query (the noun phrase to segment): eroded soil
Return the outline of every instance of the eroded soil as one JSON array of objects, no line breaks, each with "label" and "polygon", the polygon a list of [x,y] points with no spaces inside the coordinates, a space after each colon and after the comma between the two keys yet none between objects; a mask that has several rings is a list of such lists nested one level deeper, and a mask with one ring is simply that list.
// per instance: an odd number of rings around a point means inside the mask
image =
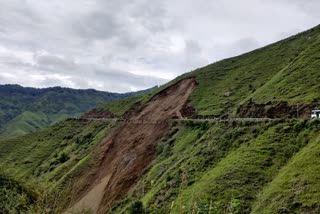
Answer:
[{"label": "eroded soil", "polygon": [[125,120],[105,141],[101,146],[97,148],[95,163],[89,172],[81,177],[82,182],[71,200],[71,205],[68,211],[75,210],[91,209],[95,213],[104,213],[111,207],[112,203],[124,196],[135,184],[155,157],[156,154],[157,142],[165,135],[169,128],[169,121],[173,118],[181,118],[185,113],[191,111],[185,109],[188,104],[188,98],[197,85],[196,81],[192,77],[181,81],[157,94],[144,105],[139,108],[135,108],[127,113]]},{"label": "eroded soil", "polygon": [[250,101],[240,106],[237,110],[237,115],[242,118],[296,118],[303,119],[310,118],[311,112],[314,108],[315,109],[319,108],[319,101],[310,102],[312,103],[296,104],[294,105],[284,101],[271,102],[265,103],[257,103]]}]

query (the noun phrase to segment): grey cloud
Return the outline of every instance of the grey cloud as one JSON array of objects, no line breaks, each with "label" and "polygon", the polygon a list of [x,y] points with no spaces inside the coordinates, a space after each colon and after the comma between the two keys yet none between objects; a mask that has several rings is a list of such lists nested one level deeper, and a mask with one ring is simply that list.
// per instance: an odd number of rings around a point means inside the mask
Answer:
[{"label": "grey cloud", "polygon": [[70,61],[64,59],[60,57],[48,55],[39,55],[41,56],[36,56],[34,57],[37,64],[35,65],[41,70],[45,70],[50,71],[56,73],[54,72],[69,74],[74,72],[78,69],[77,68],[74,62],[75,61],[70,60]]},{"label": "grey cloud", "polygon": [[111,38],[115,36],[120,32],[121,32],[121,27],[120,25],[112,14],[104,13],[96,11],[92,13],[73,21],[72,25],[74,25],[72,29],[76,35],[90,39],[106,39]]},{"label": "grey cloud", "polygon": [[[220,59],[240,54],[309,28],[319,23],[320,19],[320,2],[316,0],[305,1],[293,0],[246,0],[242,1],[226,0],[199,0],[196,5],[193,0],[165,0],[161,1],[139,0],[90,0],[63,0],[40,1],[36,0],[22,1],[18,0],[0,1],[0,82],[20,83],[24,85],[40,87],[58,85],[82,88],[94,87],[101,90],[118,91],[127,91],[151,87],[156,84],[161,84],[180,74]],[[16,77],[9,75],[16,72]]]},{"label": "grey cloud", "polygon": [[[35,61],[35,65],[25,64],[20,64],[20,68],[24,68],[25,71],[28,66],[28,73],[30,69],[36,71],[35,73],[41,74],[45,78],[41,81],[41,85],[56,86],[54,85],[70,86],[78,88],[95,88],[103,90],[123,92],[135,90],[139,90],[156,85],[165,83],[168,80],[151,76],[141,75],[136,75],[129,72],[123,71],[101,66],[97,66],[93,64],[85,64],[77,63],[71,59],[66,59],[62,57],[47,55],[34,56]],[[13,59],[11,63],[17,63],[17,59]]]},{"label": "grey cloud", "polygon": [[301,9],[303,11],[309,16],[318,17],[319,19],[320,15],[319,11],[320,3],[318,0],[310,0],[306,1],[296,0],[280,0],[280,2],[282,2],[286,4],[295,4],[297,8]]},{"label": "grey cloud", "polygon": [[185,59],[184,64],[185,64],[189,67],[195,66],[199,66],[203,65],[208,62],[202,55],[202,47],[195,41],[189,40],[187,41],[186,42],[184,51],[185,53]]},{"label": "grey cloud", "polygon": [[215,54],[216,59],[220,59],[238,55],[242,53],[244,53],[257,48],[261,46],[259,42],[256,39],[252,38],[241,38],[237,40],[228,44],[223,44],[215,43],[211,48],[211,52]]}]

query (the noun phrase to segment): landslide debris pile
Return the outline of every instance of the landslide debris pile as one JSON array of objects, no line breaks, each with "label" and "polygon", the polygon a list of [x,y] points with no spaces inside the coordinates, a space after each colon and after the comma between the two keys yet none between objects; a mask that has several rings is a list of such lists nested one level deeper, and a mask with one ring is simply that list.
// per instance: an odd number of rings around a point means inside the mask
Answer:
[{"label": "landslide debris pile", "polygon": [[196,81],[192,78],[188,78],[180,81],[174,85],[160,92],[139,108],[129,112],[123,124],[118,127],[105,141],[96,151],[96,162],[90,171],[82,177],[82,188],[78,189],[73,200],[73,204],[69,210],[81,210],[90,209],[96,213],[105,213],[110,207],[114,201],[124,196],[134,185],[139,179],[155,157],[156,153],[157,143],[164,135],[168,131],[170,119],[182,116],[180,112],[187,102],[190,95],[196,86]]}]

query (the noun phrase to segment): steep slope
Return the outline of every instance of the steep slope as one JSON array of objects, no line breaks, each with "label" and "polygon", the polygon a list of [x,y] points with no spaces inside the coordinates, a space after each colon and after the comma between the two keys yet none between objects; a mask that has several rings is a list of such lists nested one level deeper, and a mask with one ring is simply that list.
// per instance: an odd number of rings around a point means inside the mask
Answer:
[{"label": "steep slope", "polygon": [[26,213],[29,209],[31,205],[32,207],[36,200],[36,195],[32,190],[28,189],[21,184],[21,183],[16,181],[12,178],[0,174],[0,213],[5,213],[17,211],[21,211],[19,212]]},{"label": "steep slope", "polygon": [[93,90],[78,90],[58,87],[42,89],[26,88],[16,85],[0,85],[0,136],[4,137],[22,135],[35,130],[46,127],[64,119],[77,116],[101,104],[123,98],[148,92],[149,90],[133,93],[120,94],[114,93],[104,92]]},{"label": "steep slope", "polygon": [[77,196],[74,204],[70,210],[75,210],[90,209],[96,213],[105,213],[110,207],[114,201],[124,196],[133,186],[142,175],[144,171],[154,158],[156,153],[157,141],[167,132],[169,125],[169,119],[180,116],[180,113],[196,85],[195,79],[185,79],[159,93],[139,109],[131,111],[128,115],[124,124],[112,133],[98,151],[97,157],[97,162],[89,174],[84,177],[83,189],[78,189],[75,195]]},{"label": "steep slope", "polygon": [[158,149],[158,155],[150,168],[126,197],[114,205],[111,213],[128,213],[138,202],[142,202],[141,212],[154,213],[285,213],[298,213],[303,210],[307,213],[318,213],[320,204],[317,198],[320,192],[320,188],[316,181],[319,176],[317,169],[317,158],[312,154],[317,154],[318,149],[310,153],[311,157],[306,159],[306,150],[310,151],[318,142],[320,128],[319,121],[300,121],[296,120],[286,121],[272,121],[251,122],[247,121],[195,122],[190,121],[178,123],[173,126],[169,135],[163,140]]},{"label": "steep slope", "polygon": [[[32,213],[40,213],[46,210],[54,211],[59,213],[57,210],[65,201],[67,194],[70,190],[71,183],[74,183],[80,172],[87,169],[92,158],[91,152],[96,145],[100,143],[105,136],[110,132],[115,124],[115,121],[93,121],[72,119],[68,119],[53,126],[34,133],[28,134],[22,137],[13,138],[0,140],[0,177],[4,181],[0,180],[0,189],[1,201],[11,201],[11,204],[4,204],[0,202],[0,207],[1,213],[14,213],[27,209]],[[24,208],[20,211],[20,204]]]},{"label": "steep slope", "polygon": [[[243,55],[216,63],[195,71],[188,75],[196,75],[199,83],[199,87],[191,97],[193,106],[197,109],[198,114],[203,115],[214,114],[212,115],[230,114],[245,100],[254,92],[264,86],[276,76],[285,68],[289,65],[296,63],[297,58],[307,49],[319,48],[320,27],[308,31],[285,40]],[[278,96],[278,100],[283,100],[283,97],[276,90],[274,94],[266,94],[262,101],[264,102],[273,101],[274,95]],[[305,81],[298,90],[302,91],[310,88],[309,86]],[[283,82],[282,87],[288,91],[293,89],[292,86]],[[296,100],[291,96],[292,103],[303,102],[298,96]],[[316,73],[316,67],[311,67],[306,73]],[[307,91],[313,94],[318,94],[314,91]],[[313,55],[307,57],[313,60]],[[315,77],[320,75],[318,72]]]},{"label": "steep slope", "polygon": [[320,175],[319,171],[320,163],[319,157],[320,151],[319,138],[309,143],[309,145],[304,148],[290,160],[286,167],[283,168],[274,180],[263,189],[253,206],[253,213],[320,213],[320,206],[319,202],[320,194],[319,190],[320,188],[319,183]]},{"label": "steep slope", "polygon": [[[190,96],[191,103],[195,111],[194,117],[228,117],[232,116],[243,117],[297,117],[297,104],[300,117],[309,117],[311,109],[319,105],[320,97],[318,80],[320,77],[320,72],[318,72],[319,59],[320,25],[309,30],[284,40],[236,57],[227,59],[217,62],[183,75],[163,86],[160,90],[169,86],[179,80],[189,77],[195,77],[200,86]],[[153,94],[143,96],[139,96],[111,103],[100,107],[97,111],[109,111],[117,115],[121,115],[133,105],[140,102],[145,103]],[[279,111],[286,112],[278,115],[274,113]],[[268,109],[275,109],[268,113]],[[159,90],[154,90],[154,95]]]},{"label": "steep slope", "polygon": [[310,43],[308,47],[296,57],[294,61],[293,61],[283,69],[273,76],[271,80],[267,82],[245,100],[242,106],[238,110],[241,116],[246,117],[254,116],[255,113],[260,112],[260,115],[268,117],[278,116],[295,117],[309,117],[311,109],[319,108],[320,93],[320,86],[318,80],[320,77],[319,69],[320,59],[320,38],[319,35],[314,37],[316,37],[318,41],[312,42],[310,37],[306,37],[310,39]]},{"label": "steep slope", "polygon": [[310,37],[310,42],[307,48],[303,51],[288,65],[283,69],[273,76],[271,80],[266,83],[251,95],[250,98],[258,102],[264,102],[272,97],[276,101],[287,101],[292,103],[305,102],[311,102],[315,99],[319,99],[320,97],[319,93],[320,89],[318,80],[319,76],[320,50],[320,36],[314,36],[318,39],[313,43]]}]

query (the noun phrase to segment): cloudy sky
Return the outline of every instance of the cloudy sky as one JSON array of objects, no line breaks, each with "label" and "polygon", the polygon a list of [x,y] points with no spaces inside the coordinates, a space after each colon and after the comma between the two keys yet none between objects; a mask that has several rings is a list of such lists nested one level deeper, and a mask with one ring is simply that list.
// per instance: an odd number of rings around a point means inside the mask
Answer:
[{"label": "cloudy sky", "polygon": [[106,91],[121,92],[138,90],[164,83],[180,74],[224,58],[234,56],[281,39],[320,24],[320,0],[206,0],[52,0],[48,1],[38,0],[0,0],[0,84],[12,83],[36,87],[63,86],[77,88],[93,88]]}]

